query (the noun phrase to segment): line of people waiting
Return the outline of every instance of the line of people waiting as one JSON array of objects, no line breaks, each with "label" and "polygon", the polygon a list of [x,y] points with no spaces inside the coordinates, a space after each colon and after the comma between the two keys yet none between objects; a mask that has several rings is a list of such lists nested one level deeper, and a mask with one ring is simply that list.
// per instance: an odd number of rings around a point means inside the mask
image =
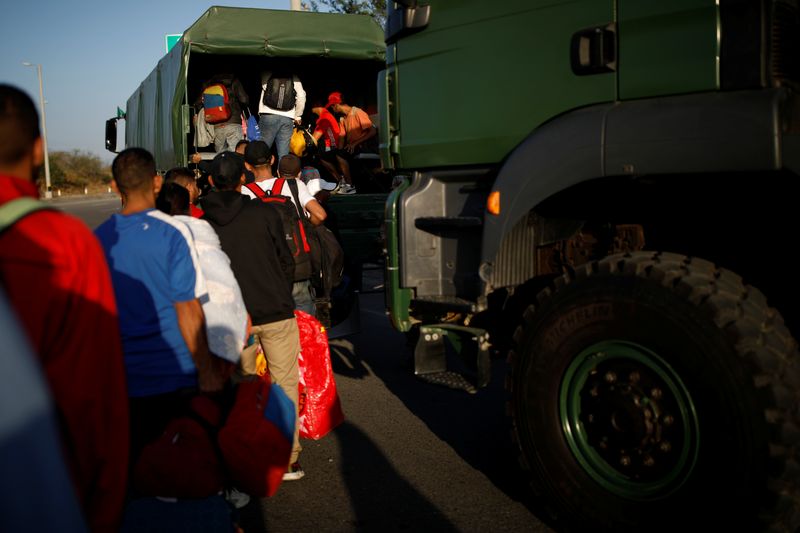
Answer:
[{"label": "line of people waiting", "polygon": [[[244,155],[226,150],[216,156],[210,169],[213,191],[192,211],[198,192],[191,170],[177,168],[168,172],[166,186],[149,151],[130,147],[114,158],[112,185],[122,198],[122,209],[97,228],[94,236],[77,219],[39,205],[0,227],[0,282],[38,358],[51,393],[65,460],[86,525],[91,531],[118,531],[125,498],[130,495],[128,477],[144,447],[155,439],[198,391],[211,396],[222,394],[232,379],[243,379],[255,373],[255,345],[244,349],[248,336],[262,347],[272,379],[291,398],[297,419],[299,336],[293,310],[302,307],[314,313],[308,280],[295,280],[294,261],[276,211],[242,190],[249,168],[256,186],[265,190],[273,184],[270,149],[263,141],[244,145]],[[39,197],[35,180],[44,157],[36,110],[29,97],[14,87],[0,85],[0,209]],[[278,162],[279,177],[296,182],[302,209],[314,225],[324,222],[325,212],[301,180],[301,160],[289,153]],[[0,523],[41,519],[41,507],[26,501],[25,487],[16,486],[15,498],[0,498]],[[284,480],[297,480],[305,474],[298,461],[301,450],[296,423],[291,455]],[[230,500],[240,505],[247,499],[230,487]],[[0,483],[5,497],[15,480]],[[0,431],[0,444],[9,436]],[[0,415],[0,429],[8,422]]]}]

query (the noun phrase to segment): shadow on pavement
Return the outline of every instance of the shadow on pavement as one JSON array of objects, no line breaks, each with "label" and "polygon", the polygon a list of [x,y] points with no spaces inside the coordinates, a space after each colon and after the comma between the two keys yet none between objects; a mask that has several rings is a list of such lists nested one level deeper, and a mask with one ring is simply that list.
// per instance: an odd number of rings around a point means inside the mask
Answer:
[{"label": "shadow on pavement", "polygon": [[342,453],[342,476],[347,486],[357,522],[352,524],[355,530],[364,531],[428,531],[447,532],[456,530],[448,520],[433,504],[420,494],[404,479],[400,476],[387,459],[367,435],[354,425],[345,422],[336,431]]},{"label": "shadow on pavement", "polygon": [[[418,492],[409,482],[402,478],[375,443],[357,426],[346,421],[325,438],[336,442],[331,448],[338,448],[339,459],[330,461],[330,470],[318,467],[307,471],[306,479],[295,482],[285,482],[273,498],[252,502],[241,510],[241,524],[247,533],[314,531],[359,531],[382,532],[419,531],[453,532],[457,530],[436,506]],[[304,440],[304,447],[309,448],[314,444]],[[318,459],[322,452],[316,449],[313,453]]]},{"label": "shadow on pavement", "polygon": [[[474,394],[429,384],[414,376],[412,352],[407,345],[405,335],[392,330],[386,317],[363,311],[370,308],[382,308],[383,300],[381,294],[361,295],[362,332],[349,338],[354,343],[354,352],[346,355],[351,367],[367,366],[408,409],[428,426],[433,433],[450,445],[463,460],[482,473],[499,489],[509,497],[527,506],[532,513],[540,515],[531,504],[531,497],[517,460],[519,454],[511,438],[511,425],[506,413],[506,393],[504,387],[506,372],[506,361],[493,361],[492,378],[488,386]],[[347,370],[334,363],[334,372],[350,375]]]}]

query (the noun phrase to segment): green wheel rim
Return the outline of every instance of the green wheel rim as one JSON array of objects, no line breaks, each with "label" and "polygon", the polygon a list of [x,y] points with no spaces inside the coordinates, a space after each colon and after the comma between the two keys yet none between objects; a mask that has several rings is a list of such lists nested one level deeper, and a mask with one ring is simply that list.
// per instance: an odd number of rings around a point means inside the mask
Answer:
[{"label": "green wheel rim", "polygon": [[580,465],[594,481],[615,495],[636,500],[651,500],[665,497],[679,488],[689,477],[697,461],[700,441],[700,431],[695,407],[688,390],[679,376],[665,360],[642,346],[620,340],[608,340],[594,345],[581,352],[569,366],[561,382],[559,404],[562,429],[569,447]]}]

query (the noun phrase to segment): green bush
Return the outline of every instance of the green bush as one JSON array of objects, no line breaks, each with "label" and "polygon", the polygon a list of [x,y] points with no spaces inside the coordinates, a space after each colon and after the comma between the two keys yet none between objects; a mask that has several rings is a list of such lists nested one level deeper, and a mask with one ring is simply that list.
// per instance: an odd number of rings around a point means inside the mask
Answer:
[{"label": "green bush", "polygon": [[[110,166],[103,163],[99,156],[78,150],[74,150],[70,152],[56,151],[49,154],[51,184],[53,191],[60,190],[65,194],[76,193],[83,193],[85,189],[97,190],[106,189],[111,180],[111,173]],[[44,167],[40,172],[40,185],[43,189],[45,184]]]}]

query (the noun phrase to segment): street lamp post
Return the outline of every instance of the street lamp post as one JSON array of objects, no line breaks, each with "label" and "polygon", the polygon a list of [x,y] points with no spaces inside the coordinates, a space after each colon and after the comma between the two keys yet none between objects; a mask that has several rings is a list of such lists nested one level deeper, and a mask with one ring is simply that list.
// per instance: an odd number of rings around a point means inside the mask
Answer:
[{"label": "street lamp post", "polygon": [[42,134],[44,155],[45,173],[46,185],[45,198],[52,199],[52,190],[50,177],[49,158],[47,143],[46,116],[45,107],[45,102],[43,94],[43,86],[42,67],[40,63],[35,65],[29,62],[23,62],[23,66],[37,67],[39,86],[39,94],[42,122]]}]

